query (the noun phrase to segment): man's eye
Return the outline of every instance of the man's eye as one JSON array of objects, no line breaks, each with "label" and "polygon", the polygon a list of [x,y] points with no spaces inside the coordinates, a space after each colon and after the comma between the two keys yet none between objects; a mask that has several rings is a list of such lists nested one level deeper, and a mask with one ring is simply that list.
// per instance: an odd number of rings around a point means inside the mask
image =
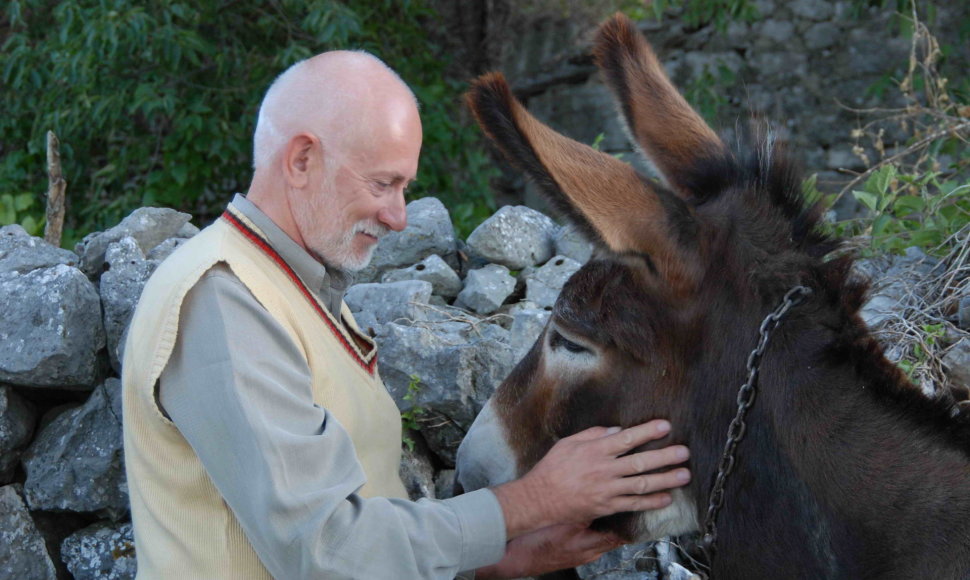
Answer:
[{"label": "man's eye", "polygon": [[569,352],[574,353],[581,353],[590,352],[589,349],[566,338],[557,331],[554,331],[550,339],[550,347],[554,349],[559,348],[563,348]]}]

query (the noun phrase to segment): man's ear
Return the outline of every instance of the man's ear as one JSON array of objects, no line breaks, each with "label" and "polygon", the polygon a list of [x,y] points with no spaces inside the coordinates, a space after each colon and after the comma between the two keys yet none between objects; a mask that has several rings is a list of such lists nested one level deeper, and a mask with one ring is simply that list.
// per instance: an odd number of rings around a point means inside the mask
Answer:
[{"label": "man's ear", "polygon": [[301,188],[306,186],[309,180],[311,170],[318,154],[322,152],[322,146],[319,140],[315,136],[305,133],[301,133],[290,139],[284,150],[281,162],[284,176],[291,187]]}]

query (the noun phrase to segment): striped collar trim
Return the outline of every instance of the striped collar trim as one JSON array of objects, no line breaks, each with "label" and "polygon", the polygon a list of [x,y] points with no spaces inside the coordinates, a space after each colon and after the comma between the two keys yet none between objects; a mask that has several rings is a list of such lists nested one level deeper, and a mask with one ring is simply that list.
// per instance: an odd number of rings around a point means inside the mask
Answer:
[{"label": "striped collar trim", "polygon": [[[276,252],[256,225],[237,209],[230,204],[224,212],[221,217],[277,264],[298,289],[338,339],[345,349],[364,370],[373,375],[376,365],[376,349],[371,339],[358,333],[356,337],[350,335],[346,327],[339,323],[280,255]],[[358,340],[370,347],[366,353],[358,346]]]}]

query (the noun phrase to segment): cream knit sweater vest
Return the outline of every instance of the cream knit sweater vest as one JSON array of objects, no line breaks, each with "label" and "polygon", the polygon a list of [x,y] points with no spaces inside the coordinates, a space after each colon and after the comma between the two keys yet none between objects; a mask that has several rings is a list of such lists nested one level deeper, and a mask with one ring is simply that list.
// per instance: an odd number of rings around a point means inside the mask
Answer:
[{"label": "cream knit sweater vest", "polygon": [[222,218],[186,243],[161,264],[144,289],[130,326],[124,354],[123,387],[125,460],[131,501],[139,579],[246,579],[271,577],[258,559],[240,525],[215,488],[196,455],[173,423],[163,416],[156,403],[155,385],[171,354],[177,338],[180,309],[184,297],[204,273],[219,261],[225,263],[302,349],[313,375],[314,402],[333,414],[350,435],[368,483],[359,492],[362,496],[407,497],[399,476],[401,432],[399,411],[377,375],[374,343],[360,334],[345,304],[342,315],[354,327],[355,337],[336,321],[269,246],[255,226],[231,206]]}]

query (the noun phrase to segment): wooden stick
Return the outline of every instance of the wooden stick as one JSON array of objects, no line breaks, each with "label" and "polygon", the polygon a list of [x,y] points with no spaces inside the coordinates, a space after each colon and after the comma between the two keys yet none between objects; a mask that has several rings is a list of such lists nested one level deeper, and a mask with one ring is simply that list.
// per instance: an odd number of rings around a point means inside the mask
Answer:
[{"label": "wooden stick", "polygon": [[59,140],[52,130],[47,132],[47,158],[49,181],[46,210],[45,241],[59,248],[61,243],[65,209],[64,199],[66,188],[66,182],[63,177],[59,149]]}]

